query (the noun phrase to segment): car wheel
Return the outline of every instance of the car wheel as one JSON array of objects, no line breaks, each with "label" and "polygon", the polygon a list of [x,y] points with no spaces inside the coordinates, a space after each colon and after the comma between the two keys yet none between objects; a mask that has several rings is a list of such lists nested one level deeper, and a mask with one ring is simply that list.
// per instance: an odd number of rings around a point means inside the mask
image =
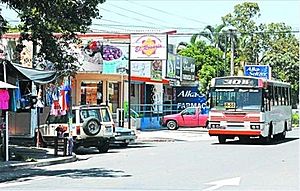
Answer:
[{"label": "car wheel", "polygon": [[110,141],[106,142],[103,144],[98,145],[98,147],[97,147],[99,151],[99,153],[107,153],[109,149],[109,144],[110,146],[109,142]]},{"label": "car wheel", "polygon": [[98,134],[101,128],[101,127],[100,123],[98,119],[93,117],[89,117],[91,118],[87,118],[84,122],[83,125],[83,129],[85,133],[86,134],[92,136],[94,136]]},{"label": "car wheel", "polygon": [[178,128],[177,122],[173,120],[171,120],[167,122],[167,128],[170,130],[177,130]]}]

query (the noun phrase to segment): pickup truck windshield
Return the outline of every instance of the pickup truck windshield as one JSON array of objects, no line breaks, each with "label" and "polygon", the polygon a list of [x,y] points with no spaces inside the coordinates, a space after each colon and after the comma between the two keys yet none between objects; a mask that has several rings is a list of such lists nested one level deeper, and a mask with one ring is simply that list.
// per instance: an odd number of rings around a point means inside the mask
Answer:
[{"label": "pickup truck windshield", "polygon": [[214,110],[259,110],[261,109],[262,101],[262,91],[259,89],[250,89],[242,88],[244,89],[232,88],[222,88],[218,89],[213,89],[211,92],[211,109]]}]

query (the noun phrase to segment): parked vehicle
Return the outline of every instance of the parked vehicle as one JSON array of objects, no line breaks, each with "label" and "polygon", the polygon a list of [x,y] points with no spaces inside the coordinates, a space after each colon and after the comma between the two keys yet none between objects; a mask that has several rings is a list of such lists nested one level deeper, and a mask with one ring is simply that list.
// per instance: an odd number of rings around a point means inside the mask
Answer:
[{"label": "parked vehicle", "polygon": [[120,127],[116,127],[115,129],[114,136],[111,141],[111,144],[117,144],[121,146],[122,147],[127,147],[129,143],[131,143],[135,141],[137,137],[134,130],[133,130],[126,128]]},{"label": "parked vehicle", "polygon": [[54,140],[58,137],[69,137],[69,133],[72,133],[74,144],[73,151],[76,152],[79,146],[88,147],[97,147],[100,153],[104,153],[108,151],[110,141],[113,137],[113,132],[114,124],[111,113],[108,107],[104,105],[86,105],[82,106],[72,106],[72,129],[69,129],[68,124],[68,115],[55,116],[49,114],[46,123],[40,126],[39,130],[42,138],[42,142],[46,145],[54,144]]},{"label": "parked vehicle", "polygon": [[205,111],[200,108],[202,107],[188,107],[179,113],[170,115],[163,116],[161,120],[161,125],[166,127],[171,130],[176,130],[180,127],[206,127],[208,123],[208,116]]}]

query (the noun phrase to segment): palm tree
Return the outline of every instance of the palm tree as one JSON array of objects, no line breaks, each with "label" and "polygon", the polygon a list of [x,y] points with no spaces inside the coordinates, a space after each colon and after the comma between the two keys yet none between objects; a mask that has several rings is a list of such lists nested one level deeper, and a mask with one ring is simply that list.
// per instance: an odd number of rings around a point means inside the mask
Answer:
[{"label": "palm tree", "polygon": [[218,48],[224,52],[226,48],[225,44],[227,39],[226,34],[222,33],[223,30],[222,29],[226,26],[224,22],[223,24],[217,25],[216,27],[210,26],[212,25],[207,25],[202,32],[195,34],[191,37],[190,43],[192,44],[196,42],[197,38],[199,38],[203,37],[207,39],[211,45],[217,48]]}]

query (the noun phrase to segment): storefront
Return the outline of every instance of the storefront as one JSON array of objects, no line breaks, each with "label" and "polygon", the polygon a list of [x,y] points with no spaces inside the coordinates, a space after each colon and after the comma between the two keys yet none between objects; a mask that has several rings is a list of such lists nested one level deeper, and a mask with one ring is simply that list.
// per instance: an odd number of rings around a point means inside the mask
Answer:
[{"label": "storefront", "polygon": [[116,113],[117,108],[120,108],[122,102],[127,96],[122,93],[122,85],[124,89],[124,81],[127,80],[127,76],[116,75],[110,74],[103,74],[87,72],[79,72],[73,80],[72,79],[74,89],[72,93],[73,97],[73,105],[89,105],[102,104],[106,104],[110,106],[113,113]]}]

